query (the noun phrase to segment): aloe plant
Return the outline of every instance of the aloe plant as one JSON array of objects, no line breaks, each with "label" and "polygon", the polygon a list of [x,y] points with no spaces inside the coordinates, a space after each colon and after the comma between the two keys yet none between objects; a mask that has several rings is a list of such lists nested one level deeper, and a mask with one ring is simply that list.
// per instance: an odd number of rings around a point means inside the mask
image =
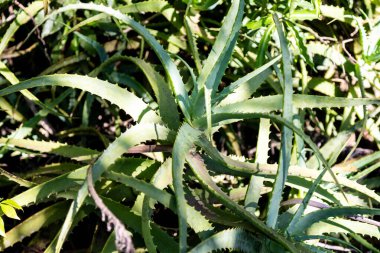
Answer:
[{"label": "aloe plant", "polygon": [[[3,238],[0,244],[2,250],[11,249],[14,245],[57,222],[61,223],[43,252],[60,252],[82,220],[94,214],[100,215],[109,232],[104,240],[91,244],[92,250],[102,252],[132,252],[139,246],[151,252],[208,252],[224,249],[252,252],[252,248],[276,252],[320,252],[331,245],[322,245],[311,239],[319,239],[347,247],[356,246],[324,233],[343,233],[366,245],[362,235],[380,237],[376,228],[377,222],[361,215],[379,215],[379,209],[369,207],[372,202],[380,202],[380,196],[358,180],[378,167],[370,167],[355,175],[344,172],[346,167],[352,172],[378,162],[378,152],[357,161],[349,160],[341,164],[336,162],[353,131],[360,128],[363,122],[352,124],[350,117],[365,106],[378,107],[380,98],[365,96],[360,68],[354,67],[352,72],[360,81],[362,96],[340,98],[335,94],[317,95],[309,90],[319,91],[306,74],[306,65],[315,68],[310,50],[336,61],[328,53],[305,43],[300,34],[300,20],[330,16],[331,11],[319,1],[312,1],[309,12],[300,12],[301,1],[294,1],[282,14],[268,12],[266,16],[246,23],[256,6],[252,4],[245,6],[244,0],[232,0],[215,36],[206,36],[207,32],[194,18],[200,12],[217,7],[218,1],[195,2],[184,1],[185,16],[180,15],[175,4],[159,0],[150,0],[121,6],[103,5],[99,3],[75,3],[47,11],[47,2],[35,1],[20,11],[1,39],[0,51],[4,51],[19,28],[31,19],[44,31],[46,41],[52,34],[70,43],[71,48],[82,49],[100,64],[80,63],[87,58],[82,54],[61,59],[56,55],[52,58],[56,63],[42,72],[40,76],[19,80],[4,61],[0,72],[11,85],[0,90],[0,95],[8,104],[19,91],[40,110],[12,133],[0,138],[2,156],[9,157],[9,151],[24,154],[29,161],[35,156],[56,158],[55,162],[31,172],[13,173],[0,171],[16,190],[6,204],[8,209],[31,208],[35,213],[6,230],[0,225]],[[321,148],[304,132],[306,113],[322,109],[330,112],[336,108],[343,108],[347,122],[345,129]],[[215,144],[215,137],[225,130],[232,146],[238,149],[231,125],[258,119],[259,128],[255,161],[242,156],[225,155]],[[140,54],[136,57],[118,51],[113,53],[85,30],[91,25],[126,41],[130,28],[140,36],[129,40],[139,44]],[[172,24],[173,35],[167,44],[161,43],[163,34],[151,27],[145,27],[127,14],[139,12],[158,13]],[[49,120],[48,115],[68,126],[60,135],[79,137],[84,145],[77,142],[66,143],[50,136],[49,140],[36,133],[40,120]],[[88,124],[97,109],[107,112],[117,125],[110,138]],[[240,38],[247,29],[264,33],[254,54],[255,63],[242,53],[243,43]],[[281,133],[278,164],[269,164],[267,154],[271,127],[278,127]],[[154,217],[168,208],[179,221],[173,232],[159,223]],[[239,202],[232,198],[234,189],[225,188],[217,180],[223,174],[241,181]],[[254,68],[231,79],[229,69],[238,63]],[[302,68],[301,89],[294,89],[297,72],[293,61],[298,57]],[[366,46],[366,61],[376,61],[376,48]],[[87,145],[91,139],[81,135],[94,133],[102,148]],[[41,100],[32,94],[47,91],[52,100]],[[193,59],[172,54],[182,50],[193,55]],[[210,46],[209,54],[197,48],[200,42]],[[132,122],[125,130],[119,124],[123,117]],[[82,126],[73,127],[79,109]],[[301,153],[308,148],[314,153],[308,160]],[[179,44],[182,36],[188,36],[188,46]],[[360,226],[360,233],[352,235],[352,225]],[[300,50],[297,55],[291,44],[294,39]],[[65,45],[58,41],[54,49],[64,50]],[[268,204],[260,204],[263,194],[269,198]],[[49,23],[52,19],[61,20],[60,24]],[[284,195],[284,189],[293,192],[288,196]],[[271,92],[267,92],[266,84],[270,84]],[[144,59],[144,49],[150,56]],[[79,19],[72,23],[70,16]],[[293,205],[286,210],[280,207]],[[79,65],[79,71],[71,73]],[[370,128],[364,120],[364,128]],[[63,95],[56,97],[58,90]],[[227,82],[225,88],[219,84]]]}]

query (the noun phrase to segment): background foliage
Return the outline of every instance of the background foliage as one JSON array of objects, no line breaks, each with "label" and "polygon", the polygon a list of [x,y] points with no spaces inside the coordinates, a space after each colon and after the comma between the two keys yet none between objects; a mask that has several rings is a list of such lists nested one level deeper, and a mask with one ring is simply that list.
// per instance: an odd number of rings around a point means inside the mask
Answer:
[{"label": "background foliage", "polygon": [[77,2],[73,0],[43,1],[0,1],[0,79],[1,137],[0,184],[1,190],[0,249],[6,252],[131,252],[135,251],[162,252],[209,252],[219,250],[250,252],[321,252],[336,251],[379,252],[379,213],[380,119],[380,2],[376,0],[308,1],[199,0],[167,1],[162,0]]}]

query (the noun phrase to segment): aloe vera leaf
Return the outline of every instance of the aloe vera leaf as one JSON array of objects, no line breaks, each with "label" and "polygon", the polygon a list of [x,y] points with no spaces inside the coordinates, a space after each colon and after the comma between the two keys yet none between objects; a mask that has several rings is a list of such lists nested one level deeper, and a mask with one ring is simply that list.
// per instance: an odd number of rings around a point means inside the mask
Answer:
[{"label": "aloe vera leaf", "polygon": [[202,68],[197,81],[197,86],[199,90],[195,99],[192,113],[194,118],[198,117],[206,111],[208,131],[209,136],[211,136],[211,99],[214,95],[221,80],[225,70],[227,67],[233,51],[238,36],[238,32],[241,26],[243,14],[244,1],[240,0],[234,0],[219,32],[212,49]]},{"label": "aloe vera leaf", "polygon": [[[136,232],[141,234],[141,217],[135,214],[127,207],[121,204],[105,198],[102,198],[103,201],[110,210],[112,212],[125,224]],[[152,226],[152,233],[155,239],[155,241],[160,252],[178,252],[179,247],[177,242],[165,232],[161,230],[159,226],[153,223]]]},{"label": "aloe vera leaf", "polygon": [[129,17],[123,14],[119,11],[106,6],[94,4],[95,3],[80,3],[76,4],[71,4],[56,10],[49,15],[44,19],[45,21],[52,15],[54,15],[71,10],[83,9],[96,11],[104,13],[121,21],[132,28],[144,38],[146,42],[150,45],[157,55],[161,62],[168,76],[169,82],[172,87],[178,103],[186,119],[190,122],[190,109],[189,98],[182,79],[176,66],[166,51],[162,47],[154,37],[140,24],[135,21]]},{"label": "aloe vera leaf", "polygon": [[203,241],[189,251],[189,253],[214,252],[213,251],[229,249],[228,250],[232,251],[239,251],[243,252],[248,253],[252,252],[252,249],[258,249],[261,244],[259,240],[249,233],[242,229],[227,229],[219,232]]},{"label": "aloe vera leaf", "polygon": [[298,236],[294,239],[301,241],[312,240],[317,239],[319,240],[330,241],[344,245],[349,247],[357,251],[358,252],[360,252],[360,250],[354,246],[352,244],[345,241],[337,238],[335,237],[323,235],[307,235],[303,236]]},{"label": "aloe vera leaf", "polygon": [[350,233],[349,235],[358,242],[365,247],[373,252],[378,253],[380,253],[380,250],[373,245],[371,243],[361,236],[355,233]]},{"label": "aloe vera leaf", "polygon": [[0,175],[5,177],[10,181],[12,181],[16,183],[21,186],[29,188],[35,185],[34,183],[17,176],[5,170],[0,167]]},{"label": "aloe vera leaf", "polygon": [[128,59],[137,65],[144,73],[148,79],[156,96],[158,103],[159,107],[160,115],[162,119],[168,126],[170,128],[174,130],[178,129],[180,124],[178,111],[176,114],[177,108],[174,98],[171,93],[170,88],[163,78],[158,72],[154,70],[153,66],[143,60],[137,58],[129,57]]},{"label": "aloe vera leaf", "polygon": [[[167,1],[157,0],[152,0],[136,3],[132,3],[119,7],[119,11],[120,11],[124,14],[147,12],[153,12],[160,13],[178,29],[181,29],[182,25],[181,24],[181,18],[179,14]],[[102,19],[107,18],[107,14],[101,13],[88,18],[77,24],[70,29],[64,34],[66,35],[88,24],[93,23],[97,21]]]},{"label": "aloe vera leaf", "polygon": [[151,122],[160,122],[160,118],[139,98],[130,92],[106,81],[103,81],[98,79],[79,75],[59,74],[54,75],[32,78],[1,90],[0,91],[0,97],[18,91],[29,88],[44,86],[61,86],[73,88],[78,88],[99,96],[114,103],[130,115],[137,121],[142,122],[146,121]]},{"label": "aloe vera leaf", "polygon": [[[156,253],[156,247],[153,236],[151,232],[151,225],[152,223],[151,218],[152,214],[152,210],[151,206],[153,207],[156,201],[150,198],[151,197],[144,195],[141,218],[142,216],[142,232],[143,238],[149,253]],[[167,158],[153,176],[150,183],[159,189],[162,190],[167,186],[172,183],[171,171],[172,163],[171,158]]]},{"label": "aloe vera leaf", "polygon": [[285,238],[277,232],[264,224],[263,222],[239,205],[232,201],[230,199],[215,183],[209,175],[205,166],[205,165],[200,157],[196,157],[192,154],[186,156],[187,160],[194,173],[203,187],[204,187],[224,205],[234,212],[238,214],[245,220],[253,225],[258,231],[272,240],[278,243],[283,247],[291,252],[299,252],[299,250],[306,250],[303,252],[310,252],[301,246],[297,246],[292,242]]},{"label": "aloe vera leaf", "polygon": [[[186,30],[186,34],[188,39],[189,48],[193,57],[197,71],[198,75],[201,72],[202,66],[200,58],[198,51],[197,43],[196,38],[193,31],[192,30],[192,23],[193,23],[191,19],[187,14],[187,11],[184,19],[184,26]],[[188,4],[187,10],[188,11],[189,6]]]},{"label": "aloe vera leaf", "polygon": [[[30,91],[26,90],[22,90],[21,92],[23,96],[24,96],[31,101],[39,106],[43,109],[47,110],[53,113],[54,114],[61,116],[59,113],[55,112],[56,111],[52,108],[48,106],[47,106],[43,103],[33,94]],[[12,73],[4,63],[0,61],[0,74],[4,76],[12,85],[11,87],[19,83],[19,81],[17,77]]]},{"label": "aloe vera leaf", "polygon": [[103,246],[101,253],[112,253],[117,252],[117,250],[115,244],[115,240],[116,238],[114,230],[109,236],[106,241],[104,245]]},{"label": "aloe vera leaf", "polygon": [[[275,175],[277,172],[277,165],[273,164],[262,164],[242,162],[237,161],[227,157],[223,157],[223,159],[226,162],[222,164],[214,163],[208,163],[210,169],[218,171],[225,169],[224,173],[247,177],[254,175],[266,177],[270,175]],[[336,178],[340,185],[347,187],[354,191],[358,192],[380,203],[380,196],[374,191],[369,189],[364,185],[359,184],[355,181],[348,179],[342,176],[337,175]],[[310,179],[314,181],[317,179],[321,172],[311,169],[294,165],[289,166],[289,176]],[[323,182],[332,183],[337,183],[334,179],[330,174],[326,174],[322,179]],[[220,168],[215,167],[220,165]]]},{"label": "aloe vera leaf", "polygon": [[[72,228],[73,228],[78,225],[78,223],[88,216],[90,211],[91,211],[94,209],[90,206],[86,206],[80,210],[74,219]],[[44,250],[44,253],[52,253],[56,252],[54,250],[58,242],[60,231],[63,229],[61,228],[50,243],[48,247]],[[62,197],[72,200],[75,195],[75,192],[74,192],[59,196]]]},{"label": "aloe vera leaf", "polygon": [[[344,147],[346,143],[349,139],[352,134],[353,133],[348,131],[344,131],[342,132],[341,132],[335,137],[331,139],[321,148],[320,147],[320,152],[322,153],[326,160],[330,160],[334,155],[334,154],[338,149],[338,152],[343,145]],[[312,155],[308,160],[306,164],[307,167],[311,169],[318,169],[319,167],[319,163],[318,159],[316,155]]]},{"label": "aloe vera leaf", "polygon": [[4,98],[2,97],[0,97],[0,107],[2,111],[4,111],[15,120],[21,122],[25,120],[25,117],[13,106]]},{"label": "aloe vera leaf", "polygon": [[[43,5],[42,1],[35,1],[28,6],[22,11],[18,14],[16,18],[8,28],[6,32],[2,38],[0,42],[0,55],[1,55],[11,39],[20,27],[25,24],[42,9]],[[19,82],[16,76],[8,69],[4,63],[0,61],[0,73],[13,85]],[[27,90],[21,93],[27,98],[43,108],[53,112],[56,112],[50,108],[51,107],[46,106],[36,97],[30,92]]]},{"label": "aloe vera leaf", "polygon": [[48,153],[62,156],[70,158],[79,161],[90,161],[99,155],[98,151],[82,147],[68,145],[64,143],[40,141],[25,139],[0,138],[0,146],[4,145],[7,146],[15,146],[15,147],[27,149],[44,153]]},{"label": "aloe vera leaf", "polygon": [[70,56],[65,58],[54,64],[50,66],[40,73],[39,76],[47,75],[50,74],[54,73],[63,68],[79,62],[86,60],[88,56],[83,53],[81,53],[78,55]]},{"label": "aloe vera leaf", "polygon": [[152,202],[150,198],[144,195],[144,197],[142,207],[142,212],[141,216],[142,222],[141,220],[142,233],[144,241],[149,253],[155,253],[157,252],[155,243],[154,242],[153,237],[150,231],[151,231],[151,220],[152,210],[149,205],[154,203]]},{"label": "aloe vera leaf", "polygon": [[305,231],[313,224],[327,219],[331,217],[351,216],[368,215],[380,215],[380,209],[373,208],[353,207],[330,207],[332,208],[327,208],[315,211],[305,215],[299,220],[297,224],[297,228],[295,228],[294,233],[301,233]]},{"label": "aloe vera leaf", "polygon": [[271,66],[275,64],[280,60],[281,56],[278,56],[251,72],[235,81],[225,88],[212,99],[212,104],[219,104],[219,106],[230,104],[246,100],[246,99],[250,98],[253,93],[265,80],[269,76],[271,72]]},{"label": "aloe vera leaf", "polygon": [[[282,126],[281,141],[281,146],[279,163],[279,167],[274,184],[271,198],[269,202],[269,206],[266,223],[270,228],[276,228],[277,219],[281,200],[282,200],[282,193],[286,180],[288,172],[288,168],[290,164],[292,144],[293,144],[293,131],[284,125]],[[292,65],[291,58],[287,43],[282,26],[276,14],[273,14],[274,21],[276,26],[280,41],[282,56],[283,75],[284,79],[283,82],[284,92],[282,104],[282,115],[285,120],[289,121],[293,121],[293,86],[291,66]]]},{"label": "aloe vera leaf", "polygon": [[[127,152],[129,148],[148,140],[173,140],[172,132],[163,126],[152,124],[139,124],[129,129],[118,137],[112,144],[111,143],[94,164],[92,168],[92,173],[94,184],[108,168],[111,165],[123,154]],[[88,194],[87,179],[82,185],[71,205],[56,243],[54,246],[54,251],[59,252],[69,232],[74,220],[84,201]]]},{"label": "aloe vera leaf", "polygon": [[73,171],[81,167],[82,167],[82,165],[77,163],[61,162],[63,163],[52,163],[45,165],[33,170],[23,173],[23,177],[28,178],[38,176],[42,176],[48,174],[57,175],[61,175],[65,173]]},{"label": "aloe vera leaf", "polygon": [[[342,191],[340,182],[334,172],[332,172],[330,166],[319,151],[318,147],[314,144],[310,138],[303,133],[303,131],[296,127],[291,123],[276,115],[264,114],[252,114],[251,117],[266,118],[270,118],[270,119],[285,125],[290,128],[305,141],[305,143],[309,145],[321,161],[324,167],[324,169],[329,171],[329,176],[336,184],[340,189],[344,197],[345,196],[343,191]],[[356,182],[343,177],[341,177],[340,180],[344,181],[344,185],[352,188],[368,196],[369,196],[379,202],[379,196],[375,192],[370,190],[364,186],[357,183]],[[318,175],[313,179],[317,179]],[[219,159],[219,157],[216,158]],[[327,175],[324,176],[327,177]],[[232,162],[234,161],[229,161]]]},{"label": "aloe vera leaf", "polygon": [[[252,118],[252,114],[263,113],[268,113],[274,111],[278,111],[282,109],[282,105],[283,95],[275,95],[271,96],[267,96],[254,98],[244,101],[226,105],[224,106],[218,106],[214,108],[212,117],[213,125],[219,124],[226,119],[230,122],[235,122],[237,118],[243,119]],[[297,109],[314,108],[339,107],[346,107],[376,104],[380,104],[380,99],[372,98],[355,98],[331,97],[310,95],[293,94],[293,107]],[[194,120],[193,125],[203,128],[207,127],[206,117],[203,116]]]},{"label": "aloe vera leaf", "polygon": [[335,233],[340,233],[347,234],[354,233],[358,235],[363,235],[363,236],[367,235],[378,239],[380,238],[380,234],[377,226],[357,221],[340,218],[330,218],[330,219],[314,223],[304,231],[304,234],[315,235],[319,235]]},{"label": "aloe vera leaf", "polygon": [[160,13],[174,26],[178,29],[180,30],[182,27],[182,20],[180,12],[176,10],[175,9],[172,5],[167,2],[169,1],[157,0],[149,0],[147,1],[140,2],[136,3],[132,3],[121,7],[118,9],[124,14],[132,13],[151,12],[155,12]]},{"label": "aloe vera leaf", "polygon": [[[143,193],[150,198],[155,200],[159,202],[165,206],[169,208],[174,212],[178,214],[178,209],[176,205],[175,197],[151,184],[145,182],[134,178],[135,177],[128,176],[121,173],[117,173],[112,171],[105,172],[105,177],[114,180],[132,188]],[[194,230],[195,232],[199,233],[199,232],[211,230],[212,228],[209,222],[202,216],[192,207],[186,204],[184,208],[185,208],[189,216],[187,217],[187,221]]]},{"label": "aloe vera leaf", "polygon": [[[258,137],[257,144],[257,149],[255,161],[257,163],[267,163],[268,157],[269,142],[270,126],[270,120],[266,119],[260,119],[260,124]],[[260,196],[261,198],[260,191],[264,184],[264,178],[257,177],[255,176],[251,176],[245,199],[245,207],[250,213],[254,214],[258,207],[258,203]]]},{"label": "aloe vera leaf", "polygon": [[183,187],[183,172],[186,159],[186,153],[190,151],[190,149],[194,147],[194,143],[202,133],[198,130],[196,130],[187,124],[181,126],[178,132],[176,140],[173,147],[173,161],[172,166],[173,184],[176,198],[178,215],[179,225],[179,238],[180,252],[182,253],[187,251],[187,218],[185,194]]},{"label": "aloe vera leaf", "polygon": [[37,185],[13,197],[12,199],[21,206],[26,206],[37,203],[59,192],[68,190],[68,189],[80,186],[83,182],[85,178],[87,166],[85,166],[68,173],[62,175],[54,178],[46,182]]}]

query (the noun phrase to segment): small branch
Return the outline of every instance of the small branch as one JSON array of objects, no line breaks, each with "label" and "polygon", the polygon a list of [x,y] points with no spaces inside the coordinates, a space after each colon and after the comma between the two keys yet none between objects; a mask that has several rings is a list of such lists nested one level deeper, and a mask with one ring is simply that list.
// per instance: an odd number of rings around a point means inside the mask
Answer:
[{"label": "small branch", "polygon": [[130,154],[138,154],[142,153],[159,152],[171,152],[172,150],[172,146],[168,145],[158,145],[152,144],[154,145],[143,145],[132,147],[125,153]]},{"label": "small branch", "polygon": [[37,24],[33,16],[29,14],[26,10],[25,6],[19,2],[17,1],[19,0],[14,0],[14,3],[28,15],[33,23],[37,28],[35,31],[36,34],[38,39],[41,43],[43,47],[45,56],[51,65],[51,60],[47,50],[47,45],[43,38],[42,38],[40,30],[37,26]]},{"label": "small branch", "polygon": [[[291,205],[300,204],[302,203],[303,199],[299,198],[294,198],[296,199],[292,199],[285,201],[284,200],[281,204],[281,206]],[[309,202],[309,206],[315,207],[321,209],[329,208],[330,206],[326,204],[311,200]]]},{"label": "small branch", "polygon": [[3,15],[0,21],[0,26],[15,19],[16,17],[16,15],[14,14],[10,14],[9,16],[5,18]]},{"label": "small branch", "polygon": [[365,223],[379,227],[380,227],[380,222],[367,218],[357,215],[354,215],[347,217],[353,220],[359,221]]},{"label": "small branch", "polygon": [[88,170],[87,178],[88,188],[90,194],[94,201],[96,206],[100,209],[102,217],[102,221],[107,221],[107,230],[110,231],[113,227],[115,232],[116,238],[115,243],[116,247],[119,252],[128,253],[134,253],[135,251],[132,239],[131,234],[125,227],[123,223],[109,210],[97,193],[94,187],[93,181],[92,168],[93,166],[91,165]]},{"label": "small branch", "polygon": [[353,39],[351,38],[349,39],[343,40],[342,43],[342,47],[344,51],[348,56],[349,59],[351,63],[356,64],[357,62],[356,60],[346,48],[345,44],[353,41]]},{"label": "small branch", "polygon": [[318,243],[314,244],[317,246],[336,251],[348,252],[352,252],[352,250],[350,249],[339,246],[331,245],[323,243],[318,242]]},{"label": "small branch", "polygon": [[25,54],[29,53],[38,46],[38,43],[36,42],[26,49],[22,50],[20,50],[13,52],[8,52],[8,49],[7,52],[0,55],[0,59],[9,59],[14,58],[25,55]]},{"label": "small branch", "polygon": [[[107,230],[110,231],[113,227],[115,232],[116,238],[115,244],[118,251],[125,253],[134,253],[135,251],[132,239],[131,234],[125,227],[123,223],[109,210],[95,190],[94,185],[92,171],[93,163],[88,167],[87,176],[88,189],[90,194],[94,201],[96,206],[100,209],[102,217],[102,221],[107,221]],[[172,146],[166,145],[140,145],[128,149],[127,154],[136,154],[152,152],[172,152]]]}]

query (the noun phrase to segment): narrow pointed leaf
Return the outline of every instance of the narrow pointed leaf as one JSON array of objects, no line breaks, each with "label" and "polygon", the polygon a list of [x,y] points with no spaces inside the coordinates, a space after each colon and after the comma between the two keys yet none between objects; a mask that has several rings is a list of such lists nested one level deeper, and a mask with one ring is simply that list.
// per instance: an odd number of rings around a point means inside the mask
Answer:
[{"label": "narrow pointed leaf", "polygon": [[3,213],[8,217],[10,218],[19,220],[20,219],[17,215],[16,211],[14,210],[16,209],[11,206],[4,204],[0,203],[0,208]]}]

